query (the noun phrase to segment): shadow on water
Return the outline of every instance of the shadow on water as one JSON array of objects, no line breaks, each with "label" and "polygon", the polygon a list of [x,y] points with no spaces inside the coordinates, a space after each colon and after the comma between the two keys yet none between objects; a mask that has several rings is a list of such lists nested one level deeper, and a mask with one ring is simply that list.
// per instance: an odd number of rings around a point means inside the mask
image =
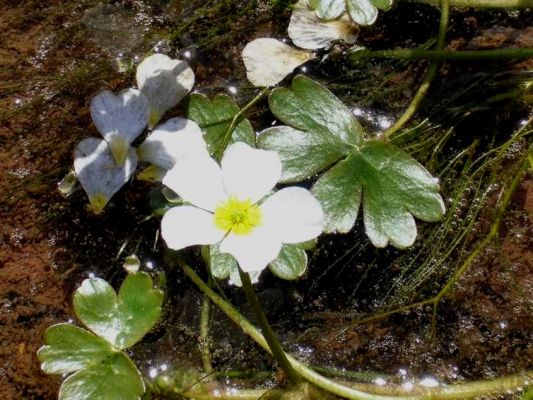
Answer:
[{"label": "shadow on water", "polygon": [[[148,194],[154,185],[132,180],[114,197],[100,217],[91,215],[85,210],[86,196],[80,189],[67,200],[57,195],[56,184],[70,170],[72,151],[81,138],[98,135],[91,123],[88,106],[92,96],[102,89],[121,90],[135,81],[128,59],[136,63],[155,46],[172,56],[187,54],[197,76],[195,90],[210,94],[235,86],[238,90],[237,100],[243,105],[255,92],[246,81],[239,54],[247,40],[263,36],[284,37],[289,11],[266,1],[168,1],[85,2],[74,6],[58,0],[44,6],[38,2],[5,2],[7,13],[0,17],[15,20],[1,35],[4,80],[0,84],[0,135],[1,201],[0,286],[3,309],[0,320],[4,357],[0,366],[0,391],[13,398],[54,398],[58,380],[41,375],[34,355],[47,325],[72,318],[69,301],[74,288],[91,273],[107,279],[117,288],[125,275],[121,266],[126,256],[136,254],[142,261],[142,269],[151,272],[168,293],[163,320],[134,351],[142,372],[163,363],[201,368],[197,342],[201,296],[177,268],[165,260],[164,245],[158,236],[159,218],[145,219],[150,214]],[[432,310],[424,307],[355,326],[355,320],[435,295],[491,227],[502,188],[509,182],[527,149],[529,137],[515,135],[530,113],[531,92],[524,87],[531,81],[531,64],[514,62],[444,63],[419,116],[420,124],[396,136],[395,141],[440,177],[449,213],[441,224],[418,223],[419,241],[409,251],[373,248],[366,238],[361,220],[348,236],[327,235],[313,254],[308,272],[298,283],[284,282],[264,272],[258,289],[270,319],[288,349],[312,363],[361,372],[373,371],[397,376],[431,376],[447,381],[497,376],[531,367],[531,327],[527,322],[531,307],[531,196],[533,192],[530,175],[525,177],[505,215],[498,238],[485,249],[438,308],[435,337],[430,337]],[[393,120],[408,103],[426,66],[425,62],[373,61],[354,67],[345,63],[344,48],[339,45],[328,56],[308,66],[308,74],[329,85],[351,108],[370,111],[360,117],[370,132],[379,128],[375,114]],[[451,46],[487,46],[496,37],[501,45],[520,46],[531,21],[531,12],[512,13],[461,11],[453,15],[448,41]],[[430,7],[399,5],[372,27],[360,33],[360,42],[374,49],[413,46],[429,42],[436,31],[436,11]],[[218,370],[257,374],[271,369],[271,360],[216,310],[212,322],[213,363]],[[268,127],[273,119],[264,102],[249,115],[256,128]],[[225,295],[248,315],[242,292],[221,282]],[[186,252],[203,276],[197,251]],[[417,24],[407,24],[413,9]],[[165,117],[181,115],[180,106]],[[112,38],[126,33],[131,40]]]}]

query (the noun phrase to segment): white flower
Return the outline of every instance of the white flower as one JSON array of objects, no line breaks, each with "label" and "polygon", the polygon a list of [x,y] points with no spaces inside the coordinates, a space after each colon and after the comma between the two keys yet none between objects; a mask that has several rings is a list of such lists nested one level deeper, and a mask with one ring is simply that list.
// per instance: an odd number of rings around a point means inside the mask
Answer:
[{"label": "white flower", "polygon": [[140,91],[147,97],[150,107],[149,127],[154,127],[166,111],[173,107],[191,91],[194,84],[195,78],[194,73],[187,62],[173,59],[163,54],[153,54],[142,61],[137,68],[136,74],[136,78]]},{"label": "white flower", "polygon": [[220,166],[210,157],[192,157],[170,170],[163,179],[163,183],[192,205],[174,207],[165,214],[162,221],[162,235],[170,249],[178,250],[193,245],[208,245],[220,242],[220,252],[230,253],[237,261],[242,269],[247,272],[260,271],[277,258],[283,243],[291,244],[303,242],[317,237],[323,230],[323,213],[320,204],[308,190],[297,187],[285,188],[267,197],[281,177],[281,162],[276,152],[254,149],[239,141],[227,149]]},{"label": "white flower", "polygon": [[96,213],[100,213],[111,198],[130,178],[136,169],[137,163],[137,156],[133,148],[130,149],[122,166],[117,165],[114,160],[107,143],[103,140],[95,138],[87,138],[80,142],[76,148],[74,156],[74,167],[77,178],[81,184],[88,196],[91,210]]},{"label": "white flower", "polygon": [[117,95],[107,90],[101,92],[94,97],[91,101],[90,109],[93,122],[96,127],[110,147],[110,150],[117,165],[122,166],[128,156],[130,145],[143,131],[148,124],[149,110],[148,101],[144,95],[138,90],[130,88],[121,92]]},{"label": "white flower", "polygon": [[278,40],[270,38],[258,38],[247,44],[243,50],[243,59],[247,72],[247,78],[254,86],[261,87],[268,87],[273,86],[281,81],[296,68],[313,58],[315,56],[311,52],[294,48]]},{"label": "white flower", "polygon": [[169,170],[173,168],[175,164],[190,156],[209,156],[206,143],[201,129],[195,122],[187,119],[177,117],[168,120],[164,123],[157,126],[154,130],[137,149],[139,160],[148,162],[164,170]]}]

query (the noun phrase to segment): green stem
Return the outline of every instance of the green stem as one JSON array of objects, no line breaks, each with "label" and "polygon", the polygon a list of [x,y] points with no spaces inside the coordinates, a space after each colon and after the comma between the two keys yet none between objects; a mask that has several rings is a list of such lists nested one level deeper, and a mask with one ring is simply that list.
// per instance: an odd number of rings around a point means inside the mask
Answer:
[{"label": "green stem", "polygon": [[252,284],[249,274],[243,271],[239,267],[239,272],[241,280],[246,296],[247,300],[251,307],[255,315],[262,330],[264,336],[272,353],[292,383],[296,384],[300,382],[300,377],[294,370],[292,366],[287,359],[286,355],[277,337],[274,333],[261,306]]},{"label": "green stem", "polygon": [[[356,400],[415,400],[438,399],[462,399],[476,397],[492,393],[504,392],[510,390],[514,390],[519,387],[527,387],[531,381],[531,372],[504,377],[488,381],[471,382],[463,384],[452,385],[435,388],[424,388],[425,393],[415,395],[407,393],[403,396],[396,396],[382,395],[361,391],[334,381],[319,374],[289,355],[286,355],[287,359],[298,374],[304,379],[320,388],[344,398]],[[211,289],[195,272],[192,268],[182,262],[180,266],[184,272],[212,302],[233,321],[260,346],[268,352],[272,354],[269,346],[264,336],[237,310]],[[383,391],[383,387],[376,385],[369,385],[368,388],[378,393]],[[402,393],[402,388],[391,387],[391,391]]]},{"label": "green stem", "polygon": [[[439,61],[432,61],[428,69],[418,90],[406,111],[402,115],[391,127],[384,131],[383,136],[388,139],[397,131],[402,128],[405,123],[412,117],[418,108],[429,89],[431,83],[435,75],[439,65]],[[441,0],[441,14],[438,33],[437,37],[436,50],[441,52],[444,47],[446,32],[449,20],[449,0]]]},{"label": "green stem", "polygon": [[[208,297],[204,295],[202,301],[201,305],[200,324],[200,331],[199,346],[201,354],[203,368],[205,373],[209,376],[213,371],[209,342],[209,333],[210,311],[210,301]],[[208,286],[212,288],[212,278],[210,277],[208,281]]]},{"label": "green stem", "polygon": [[260,100],[269,93],[270,89],[265,88],[255,97],[238,112],[233,118],[222,140],[222,144],[219,149],[217,153],[214,155],[215,159],[220,160],[226,148],[231,140],[232,134],[235,129],[241,121],[242,118],[248,110],[256,104]]},{"label": "green stem", "polygon": [[355,62],[362,58],[387,58],[410,59],[423,59],[435,61],[442,60],[460,60],[464,61],[473,60],[519,59],[527,59],[533,57],[533,48],[503,48],[505,49],[483,50],[465,50],[461,51],[439,50],[405,49],[381,50],[359,50],[353,51],[350,55],[350,61]]},{"label": "green stem", "polygon": [[258,400],[264,398],[267,394],[270,394],[278,392],[282,393],[282,390],[276,390],[260,389],[256,390],[238,389],[239,390],[232,389],[227,390],[219,390],[215,393],[202,391],[189,390],[183,393],[180,393],[180,396],[187,398],[198,400],[210,400],[214,399],[229,400]]},{"label": "green stem", "polygon": [[[450,6],[455,7],[489,8],[529,8],[533,7],[533,0],[449,0]],[[407,2],[422,3],[431,5],[439,7],[440,0],[401,0]]]}]

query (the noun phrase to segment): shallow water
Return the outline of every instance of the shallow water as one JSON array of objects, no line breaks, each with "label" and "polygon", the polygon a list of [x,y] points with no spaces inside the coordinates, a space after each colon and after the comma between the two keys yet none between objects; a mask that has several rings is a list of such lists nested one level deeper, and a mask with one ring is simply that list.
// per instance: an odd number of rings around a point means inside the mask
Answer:
[{"label": "shallow water", "polygon": [[[239,55],[246,42],[258,36],[284,37],[289,13],[264,1],[47,1],[4,1],[0,7],[0,295],[1,354],[0,391],[5,399],[55,399],[59,379],[41,374],[35,354],[47,326],[74,318],[69,304],[74,288],[91,273],[105,278],[117,286],[123,278],[122,262],[130,253],[140,257],[143,269],[165,278],[168,297],[163,320],[133,353],[143,373],[181,365],[199,369],[201,365],[197,347],[199,294],[183,274],[164,261],[164,244],[157,240],[158,218],[143,221],[150,212],[147,195],[153,186],[135,180],[114,197],[103,216],[94,217],[85,210],[86,197],[80,189],[67,199],[60,197],[56,185],[71,168],[73,147],[84,137],[98,135],[90,121],[88,105],[92,96],[102,89],[118,90],[133,84],[133,65],[151,50],[189,59],[196,73],[196,91],[204,93],[228,92],[242,105],[256,93],[245,78]],[[315,365],[364,373],[363,380],[379,382],[452,382],[495,377],[532,368],[532,236],[533,186],[530,174],[524,178],[504,216],[498,239],[485,248],[439,305],[434,332],[431,336],[432,308],[426,306],[354,326],[354,320],[434,296],[479,241],[489,232],[502,187],[511,179],[527,147],[526,139],[517,142],[490,165],[481,163],[482,157],[508,140],[532,113],[522,94],[489,101],[496,94],[517,92],[530,77],[530,61],[444,63],[418,118],[428,120],[420,129],[419,140],[401,136],[397,142],[437,174],[446,171],[441,178],[451,217],[444,224],[418,224],[421,238],[411,251],[376,250],[368,243],[360,223],[350,235],[325,237],[313,255],[308,274],[296,283],[282,282],[266,273],[257,289],[274,327],[290,351]],[[373,61],[354,67],[345,63],[344,47],[337,46],[329,56],[308,65],[305,73],[325,83],[353,109],[370,133],[393,121],[409,103],[426,65],[422,62]],[[461,10],[453,13],[447,43],[453,48],[531,47],[531,12],[476,12]],[[219,312],[215,312],[212,324],[213,363],[218,371],[246,371],[254,378],[245,385],[274,383],[279,377],[269,375],[273,362]],[[359,42],[373,48],[413,47],[430,39],[437,30],[439,12],[427,6],[399,5],[371,28],[359,32]],[[263,102],[248,115],[257,129],[269,126],[273,119]],[[467,165],[477,162],[486,167],[459,189],[457,183],[468,173]],[[248,314],[241,291],[223,286],[228,297]],[[446,170],[446,164],[466,148],[470,154]]]}]

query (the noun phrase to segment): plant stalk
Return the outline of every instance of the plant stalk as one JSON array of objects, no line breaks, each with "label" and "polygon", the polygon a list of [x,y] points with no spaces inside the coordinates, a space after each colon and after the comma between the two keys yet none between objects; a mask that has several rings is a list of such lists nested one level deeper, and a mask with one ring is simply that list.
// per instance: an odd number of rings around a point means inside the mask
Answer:
[{"label": "plant stalk", "polygon": [[258,298],[253,287],[249,274],[243,271],[239,267],[239,272],[244,291],[248,302],[250,305],[256,317],[266,341],[272,353],[284,371],[291,382],[296,385],[300,382],[300,376],[295,371],[293,367],[289,362],[277,337],[273,331],[268,321]]},{"label": "plant stalk", "polygon": [[[450,6],[453,7],[461,7],[484,8],[529,8],[533,7],[533,0],[449,0]],[[440,3],[440,0],[401,0],[406,2],[421,3],[432,5],[438,7]]]},{"label": "plant stalk", "polygon": [[444,60],[455,60],[459,61],[480,60],[515,59],[524,59],[533,58],[533,48],[503,48],[505,49],[483,50],[462,50],[457,51],[441,50],[405,49],[381,50],[359,50],[353,51],[350,55],[350,61],[355,62],[362,58],[386,58],[409,59],[422,59],[435,61]]},{"label": "plant stalk", "polygon": [[[390,392],[403,395],[387,395],[365,392],[349,386],[338,383],[319,374],[290,355],[285,356],[299,376],[318,387],[343,398],[355,400],[416,400],[463,399],[477,397],[494,393],[501,393],[516,389],[520,387],[524,388],[531,385],[533,371],[528,371],[524,373],[489,380],[470,382],[461,384],[441,386],[436,388],[424,388],[424,393],[418,394],[408,394],[401,388],[390,385]],[[194,270],[182,261],[180,266],[184,272],[213,303],[222,311],[259,345],[272,355],[271,350],[264,336],[237,310],[216,293],[196,274]],[[378,393],[383,392],[383,386],[375,385],[368,385],[367,388]]]},{"label": "plant stalk", "polygon": [[[201,307],[200,322],[200,333],[199,344],[204,372],[209,376],[213,373],[213,369],[210,350],[209,339],[210,306],[211,306],[209,298],[205,294],[202,299]],[[212,278],[210,277],[208,281],[208,286],[212,288]]]},{"label": "plant stalk", "polygon": [[220,160],[226,148],[230,142],[233,132],[241,121],[246,112],[252,107],[260,100],[269,93],[270,89],[266,88],[260,91],[258,95],[256,96],[237,113],[233,118],[227,130],[224,135],[223,140],[218,152],[214,155],[215,159]]},{"label": "plant stalk", "polygon": [[[401,116],[393,125],[383,132],[383,137],[388,139],[397,131],[402,128],[405,123],[413,116],[424,98],[437,71],[439,65],[439,61],[432,61],[426,72],[422,82],[418,90],[406,111]],[[445,40],[449,19],[449,0],[441,0],[441,14],[437,38],[436,49],[438,51],[443,51]]]}]

